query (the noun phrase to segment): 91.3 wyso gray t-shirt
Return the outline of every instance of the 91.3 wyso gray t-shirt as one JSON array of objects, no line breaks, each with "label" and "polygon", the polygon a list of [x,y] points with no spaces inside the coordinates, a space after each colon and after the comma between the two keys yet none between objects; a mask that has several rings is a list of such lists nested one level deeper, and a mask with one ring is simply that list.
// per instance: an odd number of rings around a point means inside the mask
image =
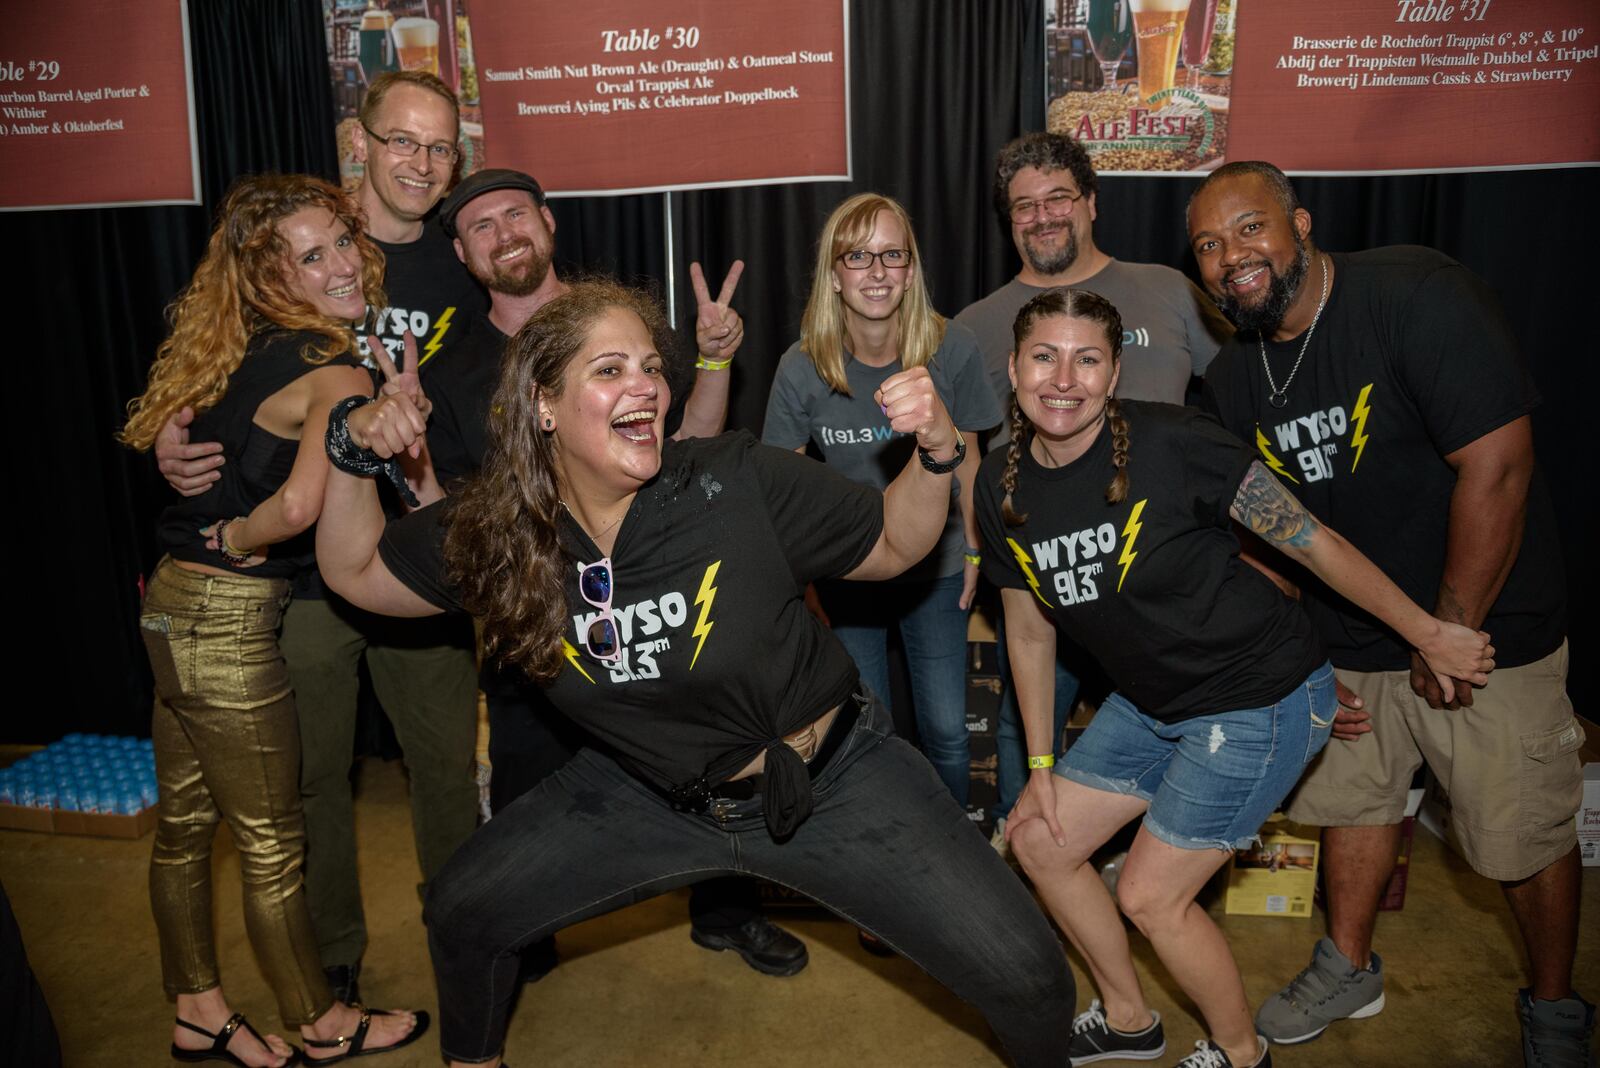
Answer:
[{"label": "91.3 wyso gray t-shirt", "polygon": [[[813,441],[827,464],[852,481],[883,490],[903,469],[915,450],[915,437],[895,432],[873,396],[885,380],[903,369],[898,362],[877,368],[862,363],[846,353],[846,375],[851,395],[834,392],[824,382],[798,341],[781,358],[769,399],[762,438],[764,443],[795,450]],[[944,339],[927,366],[938,394],[959,430],[984,431],[998,424],[1003,415],[986,381],[975,338],[969,330],[951,321]],[[959,484],[952,478],[949,519],[937,545],[924,560],[901,576],[901,581],[930,579],[958,573],[963,565],[964,536],[958,502]]]}]

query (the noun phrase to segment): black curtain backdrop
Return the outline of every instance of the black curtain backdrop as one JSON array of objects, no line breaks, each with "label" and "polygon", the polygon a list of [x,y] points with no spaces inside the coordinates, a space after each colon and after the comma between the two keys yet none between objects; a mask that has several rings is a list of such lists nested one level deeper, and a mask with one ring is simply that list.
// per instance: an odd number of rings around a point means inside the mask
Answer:
[{"label": "black curtain backdrop", "polygon": [[[162,311],[194,269],[220,196],[238,175],[274,169],[335,176],[331,108],[319,0],[192,3],[190,13],[205,204],[201,207],[60,211],[4,215],[6,246],[24,276],[11,305],[10,321],[26,323],[14,361],[8,407],[14,426],[13,566],[32,612],[16,677],[22,685],[0,742],[46,742],[72,730],[147,734],[150,689],[136,622],[140,576],[155,562],[154,523],[168,493],[149,460],[116,446],[112,436],[163,334]],[[949,315],[1011,278],[1018,266],[1007,228],[988,205],[992,160],[1005,141],[1044,122],[1042,0],[858,0],[850,6],[853,181],[690,192],[671,195],[680,323],[694,317],[686,265],[700,259],[715,284],[735,257],[749,264],[735,301],[747,322],[747,340],[736,365],[729,425],[759,431],[776,359],[798,334],[818,232],[831,207],[853,192],[871,189],[899,198],[913,217],[934,305]],[[1592,196],[1594,170],[1558,169],[1441,175],[1297,180],[1320,244],[1335,251],[1411,242],[1440,248],[1482,274],[1497,290],[1546,400],[1534,420],[1541,461],[1556,493],[1568,568],[1573,648],[1579,658],[1594,647],[1592,624],[1577,609],[1594,576],[1578,495],[1583,397],[1593,341],[1570,335],[1574,311],[1587,302],[1592,269],[1578,258],[1600,240],[1600,213]],[[554,201],[559,268],[652,283],[665,272],[665,194]],[[1121,259],[1169,263],[1193,273],[1182,221],[1194,179],[1102,178],[1095,233],[1101,247]],[[1581,713],[1596,688],[1578,671],[1570,686]]]}]

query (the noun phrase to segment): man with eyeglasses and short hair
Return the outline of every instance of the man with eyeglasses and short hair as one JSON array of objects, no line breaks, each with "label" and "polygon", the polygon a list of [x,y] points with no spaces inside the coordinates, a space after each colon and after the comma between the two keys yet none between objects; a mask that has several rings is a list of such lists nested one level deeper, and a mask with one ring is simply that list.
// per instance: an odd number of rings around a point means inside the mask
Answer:
[{"label": "man with eyeglasses and short hair", "polygon": [[458,106],[453,92],[441,79],[425,71],[400,71],[381,74],[367,91],[358,116],[361,126],[353,143],[354,159],[365,168],[356,196],[367,217],[368,232],[386,256],[385,290],[389,305],[372,325],[397,365],[403,357],[403,335],[408,328],[418,340],[421,373],[449,358],[449,347],[460,335],[464,319],[488,309],[487,297],[460,262],[438,220],[423,221],[450,189],[457,159]]},{"label": "man with eyeglasses and short hair", "polygon": [[[1063,134],[1035,132],[1010,141],[997,156],[993,187],[994,207],[1008,223],[1022,263],[1016,278],[962,310],[954,319],[976,334],[991,384],[1007,417],[985,445],[988,452],[1010,443],[1012,393],[1008,372],[1015,316],[1026,302],[1047,288],[1070,285],[1109,299],[1121,315],[1124,331],[1118,397],[1183,404],[1192,377],[1201,376],[1223,342],[1233,335],[1232,327],[1200,289],[1178,270],[1164,265],[1118,261],[1096,246],[1092,228],[1097,214],[1097,180],[1089,155],[1079,143]],[[1003,633],[999,645],[1001,675],[1007,679],[996,730],[998,794],[993,843],[1004,854],[1003,824],[1027,777],[1025,746],[1007,669]],[[1078,679],[1057,659],[1055,735],[1058,741],[1077,696]],[[1058,640],[1058,657],[1074,655],[1067,642]]]},{"label": "man with eyeglasses and short hair", "polygon": [[[364,654],[374,691],[395,729],[409,777],[413,826],[424,886],[476,827],[478,792],[475,776],[477,673],[472,628],[462,620],[400,620],[366,614],[327,594],[315,572],[296,583],[280,640],[294,688],[301,729],[301,786],[307,837],[305,868],[307,897],[322,964],[337,998],[359,1001],[358,975],[367,937],[357,869],[351,770],[357,717],[359,664]],[[489,309],[488,298],[463,265],[437,219],[425,219],[450,189],[458,159],[458,100],[442,79],[424,71],[398,71],[376,77],[363,100],[353,156],[365,169],[357,194],[369,235],[384,252],[386,308],[369,311],[366,333],[379,338],[399,364],[407,330],[415,337],[423,377],[449,361],[467,320]],[[188,409],[169,422],[155,445],[160,470],[181,494],[202,493],[220,476],[220,443],[187,441]]]}]

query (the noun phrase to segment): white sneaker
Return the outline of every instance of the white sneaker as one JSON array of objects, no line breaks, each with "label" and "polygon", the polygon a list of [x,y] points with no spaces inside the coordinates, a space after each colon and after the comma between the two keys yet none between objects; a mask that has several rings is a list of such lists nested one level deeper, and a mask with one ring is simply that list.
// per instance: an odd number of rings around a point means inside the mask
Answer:
[{"label": "white sneaker", "polygon": [[997,820],[990,838],[990,845],[1003,860],[1014,866],[1017,862],[1010,846],[1005,837],[1006,818],[1002,817]]}]

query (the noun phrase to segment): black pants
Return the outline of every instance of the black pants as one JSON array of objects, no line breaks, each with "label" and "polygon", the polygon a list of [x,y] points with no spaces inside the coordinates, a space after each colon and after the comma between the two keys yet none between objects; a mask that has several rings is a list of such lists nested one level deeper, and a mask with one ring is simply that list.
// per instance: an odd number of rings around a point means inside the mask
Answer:
[{"label": "black pants", "polygon": [[[486,667],[482,679],[490,721],[489,754],[493,771],[490,782],[490,811],[496,814],[572,760],[582,748],[594,744],[589,736],[552,706],[537,687],[526,683],[518,687],[511,676]],[[713,877],[691,886],[689,909],[693,928],[706,933],[721,934],[733,931],[760,914],[759,886],[753,879],[738,877]]]},{"label": "black pants", "polygon": [[789,839],[774,842],[762,818],[761,799],[720,802],[705,816],[680,812],[594,748],[584,751],[478,831],[430,885],[425,914],[441,1009],[441,1044],[447,1059],[485,1061],[501,1051],[522,948],[564,927],[713,875],[752,874],[792,888],[869,931],[982,1011],[1014,1062],[1022,1068],[1060,1068],[1065,1062],[1074,1009],[1074,985],[1062,947],[1027,890],[972,825],[923,757],[891,734],[888,712],[873,700],[813,781],[815,810]]}]

